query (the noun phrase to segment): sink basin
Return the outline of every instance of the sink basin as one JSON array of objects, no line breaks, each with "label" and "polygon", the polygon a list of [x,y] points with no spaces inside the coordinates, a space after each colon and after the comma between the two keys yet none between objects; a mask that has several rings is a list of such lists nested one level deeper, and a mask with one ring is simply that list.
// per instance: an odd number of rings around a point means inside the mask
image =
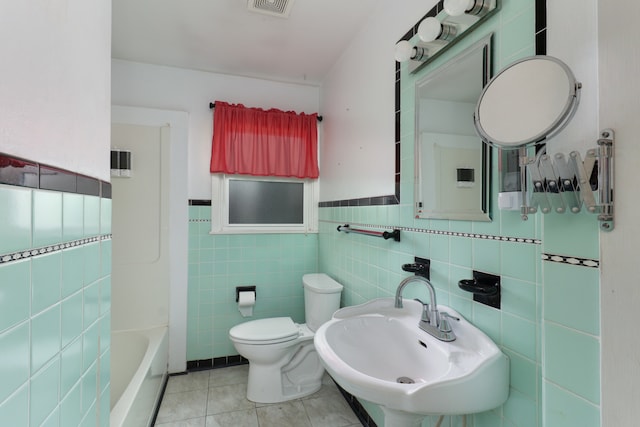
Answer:
[{"label": "sink basin", "polygon": [[385,413],[385,426],[415,425],[427,415],[439,415],[468,414],[490,410],[503,404],[508,397],[509,377],[509,360],[488,337],[451,308],[439,304],[438,309],[460,320],[451,319],[451,325],[457,339],[451,342],[441,341],[418,328],[422,307],[417,301],[404,300],[404,308],[394,308],[394,298],[381,298],[367,303],[338,310],[330,321],[321,326],[315,334],[315,346],[324,366],[338,384],[353,395],[380,405]]}]

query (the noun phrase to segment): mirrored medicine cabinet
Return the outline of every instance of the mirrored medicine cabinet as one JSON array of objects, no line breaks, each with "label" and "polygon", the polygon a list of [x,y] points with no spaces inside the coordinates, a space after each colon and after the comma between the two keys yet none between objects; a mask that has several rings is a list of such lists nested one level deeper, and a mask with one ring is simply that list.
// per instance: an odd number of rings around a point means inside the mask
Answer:
[{"label": "mirrored medicine cabinet", "polygon": [[491,147],[483,142],[475,130],[473,118],[475,108],[484,86],[489,82],[491,70],[491,33],[415,82],[415,218],[460,220],[491,221],[489,208],[490,201]]}]

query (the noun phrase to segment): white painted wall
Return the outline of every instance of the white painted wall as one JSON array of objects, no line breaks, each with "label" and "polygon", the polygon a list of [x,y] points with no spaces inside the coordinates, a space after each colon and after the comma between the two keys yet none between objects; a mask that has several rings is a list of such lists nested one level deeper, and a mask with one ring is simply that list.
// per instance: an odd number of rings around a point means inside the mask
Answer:
[{"label": "white painted wall", "polygon": [[323,124],[323,144],[320,163],[322,167],[320,193],[320,201],[337,200],[394,194],[395,152],[395,70],[394,51],[395,43],[423,16],[436,4],[435,0],[403,0],[401,6],[395,1],[380,1],[367,22],[335,65],[323,83],[321,95],[321,109],[326,120]]},{"label": "white painted wall", "polygon": [[109,181],[110,50],[111,38],[111,0],[55,0],[44,2],[1,0],[0,7],[0,55],[3,59],[0,71],[0,151]]},{"label": "white painted wall", "polygon": [[112,101],[114,105],[133,106],[187,112],[189,117],[188,130],[188,199],[211,199],[211,182],[209,168],[212,132],[212,113],[208,106],[210,102],[218,100],[234,103],[241,103],[249,107],[272,108],[310,113],[318,112],[319,104],[319,87],[292,84],[168,67],[157,66],[119,60],[112,60]]},{"label": "white painted wall", "polygon": [[599,127],[611,127],[616,132],[615,153],[615,229],[610,233],[601,233],[601,254],[603,266],[601,270],[602,392],[602,426],[637,426],[640,419],[640,362],[640,339],[636,329],[640,322],[640,293],[638,259],[640,252],[640,224],[638,217],[640,202],[638,195],[638,160],[640,156],[640,119],[640,83],[638,79],[640,72],[639,27],[640,3],[621,0],[598,2],[599,77],[600,82]]},{"label": "white painted wall", "polygon": [[547,54],[556,57],[566,63],[572,70],[578,82],[582,83],[579,106],[574,117],[562,132],[548,142],[547,148],[550,153],[561,152],[567,154],[573,150],[579,151],[583,156],[589,148],[595,148],[599,132],[598,115],[598,42],[597,19],[597,0],[564,0],[564,1],[547,1]]}]

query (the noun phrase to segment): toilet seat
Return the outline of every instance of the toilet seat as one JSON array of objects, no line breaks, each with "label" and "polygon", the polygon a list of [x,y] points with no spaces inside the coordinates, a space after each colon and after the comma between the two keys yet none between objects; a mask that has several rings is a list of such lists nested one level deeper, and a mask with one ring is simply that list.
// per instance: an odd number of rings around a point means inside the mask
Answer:
[{"label": "toilet seat", "polygon": [[280,343],[295,340],[300,334],[299,326],[289,317],[277,317],[275,318],[259,319],[243,323],[235,326],[230,329],[229,334],[233,341],[240,343],[258,345],[264,345]]}]

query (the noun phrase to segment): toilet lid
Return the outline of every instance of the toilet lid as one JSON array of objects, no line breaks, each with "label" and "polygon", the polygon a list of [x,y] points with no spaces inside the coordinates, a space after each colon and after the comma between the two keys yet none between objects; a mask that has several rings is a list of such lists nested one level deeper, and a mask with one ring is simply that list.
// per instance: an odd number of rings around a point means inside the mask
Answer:
[{"label": "toilet lid", "polygon": [[299,328],[290,317],[278,317],[274,318],[261,319],[247,322],[237,325],[230,329],[229,333],[232,339],[248,343],[263,344],[270,344],[289,341],[298,337],[299,333]]}]

